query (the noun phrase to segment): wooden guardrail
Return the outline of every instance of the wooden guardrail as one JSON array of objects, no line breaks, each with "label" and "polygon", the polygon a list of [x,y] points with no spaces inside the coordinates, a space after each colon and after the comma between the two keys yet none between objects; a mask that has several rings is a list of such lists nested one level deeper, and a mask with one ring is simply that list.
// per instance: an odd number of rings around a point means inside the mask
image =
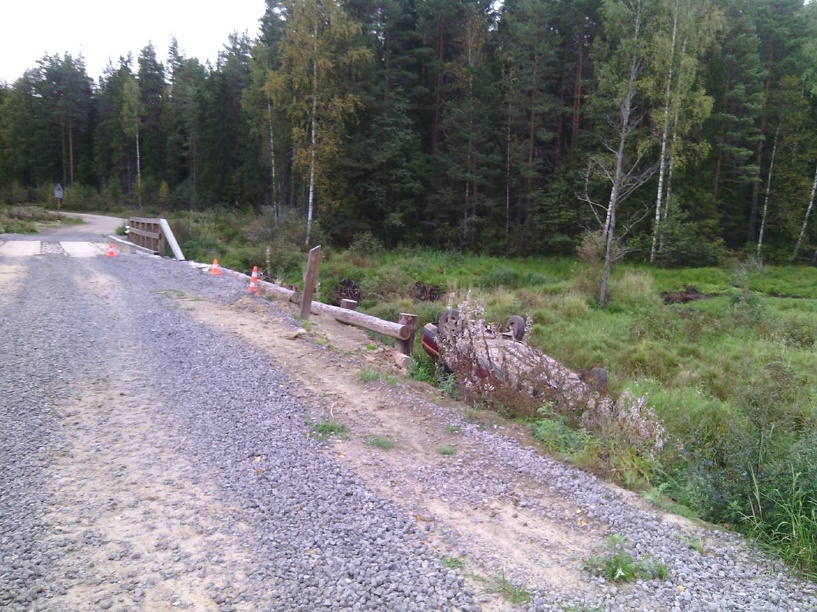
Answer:
[{"label": "wooden guardrail", "polygon": [[[415,340],[418,321],[418,315],[401,312],[399,322],[387,321],[355,310],[357,302],[344,299],[340,307],[318,302],[312,299],[312,289],[317,279],[321,247],[317,246],[310,251],[304,282],[305,287],[303,292],[260,280],[257,283],[260,294],[266,296],[300,304],[300,317],[307,321],[311,313],[331,315],[335,320],[394,338],[397,350],[404,355],[411,356]],[[249,279],[247,275],[230,270],[222,269],[225,273]]]},{"label": "wooden guardrail", "polygon": [[154,218],[130,217],[127,234],[129,242],[158,254],[163,257],[167,255],[168,246],[177,260],[185,260],[184,256],[166,219]]}]

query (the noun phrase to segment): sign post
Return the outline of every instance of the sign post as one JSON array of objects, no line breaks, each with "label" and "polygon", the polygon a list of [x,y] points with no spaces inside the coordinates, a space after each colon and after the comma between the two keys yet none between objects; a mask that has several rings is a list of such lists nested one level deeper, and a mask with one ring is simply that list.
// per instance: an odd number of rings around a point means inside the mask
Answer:
[{"label": "sign post", "polygon": [[54,195],[57,207],[57,212],[58,220],[61,220],[60,207],[61,209],[61,202],[64,196],[64,191],[62,185],[59,183],[57,183],[54,190]]}]

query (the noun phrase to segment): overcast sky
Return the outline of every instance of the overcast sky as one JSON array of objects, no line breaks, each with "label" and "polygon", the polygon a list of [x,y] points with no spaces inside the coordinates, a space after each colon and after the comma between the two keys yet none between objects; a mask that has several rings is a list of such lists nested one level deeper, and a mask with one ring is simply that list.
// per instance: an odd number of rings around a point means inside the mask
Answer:
[{"label": "overcast sky", "polygon": [[174,34],[185,57],[196,57],[203,63],[209,60],[214,64],[230,33],[246,31],[252,40],[257,37],[260,19],[265,11],[265,0],[233,0],[210,2],[199,0],[142,0],[131,2],[113,0],[10,0],[4,3],[0,16],[0,80],[10,84],[45,55],[71,53],[75,58],[81,53],[85,59],[88,75],[97,81],[110,59],[116,67],[119,56],[126,56],[131,51],[135,59],[143,47],[152,41],[159,61],[166,65],[169,42]]}]

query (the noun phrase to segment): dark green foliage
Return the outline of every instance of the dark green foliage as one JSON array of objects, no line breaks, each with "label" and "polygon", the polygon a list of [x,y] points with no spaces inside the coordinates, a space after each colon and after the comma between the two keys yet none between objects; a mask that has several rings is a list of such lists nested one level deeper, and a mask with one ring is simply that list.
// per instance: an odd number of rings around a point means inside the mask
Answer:
[{"label": "dark green foliage", "polygon": [[[332,90],[334,105],[322,110],[324,125],[334,131],[317,186],[316,216],[335,245],[346,246],[368,231],[387,248],[415,244],[493,254],[573,254],[585,230],[597,231],[606,214],[576,197],[586,193],[603,206],[610,196],[610,181],[582,180],[590,159],[608,164],[617,140],[603,138],[620,96],[607,69],[630,32],[615,27],[618,3],[587,0],[559,3],[513,0],[498,5],[483,1],[348,0],[342,8],[349,17],[348,48],[362,50],[371,63],[332,67],[319,87]],[[288,212],[305,216],[308,197],[303,148],[292,144],[308,125],[287,110],[306,107],[305,100],[269,99],[268,75],[282,66],[281,48],[294,21],[283,1],[268,0],[258,41],[231,35],[214,67],[183,56],[174,40],[166,61],[152,44],[109,65],[96,85],[87,75],[81,59],[46,55],[15,82],[0,87],[0,189],[6,201],[46,203],[55,181],[96,192],[78,190],[68,206],[105,209],[138,203],[135,142],[122,126],[123,86],[130,79],[137,81],[142,112],[139,118],[143,206],[158,211],[217,209],[245,212],[270,207],[275,224]],[[817,249],[816,215],[807,214],[815,160],[814,50],[810,42],[817,33],[817,9],[801,0],[715,0],[712,12],[724,15],[714,41],[700,58],[688,47],[697,115],[680,113],[665,184],[669,209],[662,223],[658,264],[669,267],[713,265],[758,239],[774,134],[781,128],[777,165],[771,180],[763,260],[789,262],[802,229],[799,260],[811,262]],[[651,38],[638,40],[651,60],[639,67],[635,112],[628,126],[626,156],[646,170],[657,161],[662,82],[660,50]],[[645,258],[649,250],[656,178],[624,197],[617,221],[618,252]],[[671,14],[667,4],[647,2],[643,29],[657,40],[667,40]],[[292,50],[290,63],[304,59]]]}]

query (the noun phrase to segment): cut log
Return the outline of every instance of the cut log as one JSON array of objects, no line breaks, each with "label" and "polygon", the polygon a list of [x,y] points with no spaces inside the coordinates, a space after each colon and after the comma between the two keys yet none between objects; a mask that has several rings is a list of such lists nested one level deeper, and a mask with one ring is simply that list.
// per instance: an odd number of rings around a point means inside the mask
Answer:
[{"label": "cut log", "polygon": [[411,326],[412,331],[409,337],[405,339],[398,339],[396,343],[398,350],[403,354],[408,356],[412,355],[412,351],[415,340],[418,316],[413,314],[401,313],[398,324]]},{"label": "cut log", "polygon": [[[370,315],[352,310],[312,301],[311,306],[311,312],[318,314],[326,314],[341,322],[346,323],[401,340],[408,340],[416,331],[416,324],[404,324],[386,321]],[[301,295],[299,291],[292,290],[264,281],[258,281],[259,291],[262,296],[268,296],[297,303],[301,303]],[[244,278],[249,278],[242,274],[234,273]]]}]

